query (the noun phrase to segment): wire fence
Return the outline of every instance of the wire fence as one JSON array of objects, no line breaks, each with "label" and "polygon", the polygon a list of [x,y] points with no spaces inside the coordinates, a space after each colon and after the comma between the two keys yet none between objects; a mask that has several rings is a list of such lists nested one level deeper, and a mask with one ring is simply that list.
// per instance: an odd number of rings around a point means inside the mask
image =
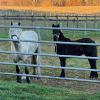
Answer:
[{"label": "wire fence", "polygon": [[[17,28],[30,29],[44,29],[48,30],[57,29],[67,30],[71,30],[74,31],[72,30],[79,31],[100,31],[100,29],[90,28],[73,28],[67,27],[69,28],[64,27],[56,28],[48,27],[34,26],[23,26],[17,27],[18,26],[12,28]],[[4,25],[0,25],[0,28],[10,28],[11,26]]]},{"label": "wire fence", "polygon": [[[87,59],[95,59],[100,60],[100,57],[99,56],[97,57],[80,56],[66,55],[62,55],[52,54],[40,52],[41,53],[28,53],[16,52],[8,51],[0,50],[0,53],[9,54],[15,54],[30,55],[34,55],[32,54],[39,56],[55,57],[65,57],[72,58]],[[48,68],[61,69],[70,70],[85,71],[95,71],[100,72],[100,70],[98,69],[94,69],[80,68],[74,67],[76,68],[68,67],[52,66],[41,64],[42,65],[38,64],[40,65],[28,64],[14,63],[4,62],[0,62],[1,65],[12,65],[27,66],[33,67]],[[92,28],[75,28],[65,27],[55,28],[49,27],[33,26],[21,26],[19,27],[12,27],[15,28],[32,29],[47,30],[58,29],[65,30],[69,30],[84,31],[98,31],[99,33],[100,29]],[[16,75],[14,76],[18,75],[23,76],[38,77],[43,78],[58,79],[71,80],[75,81],[90,82],[100,83],[100,81],[98,80],[92,80],[76,78],[71,78],[65,77],[65,78],[50,76],[45,76],[33,75],[27,74],[29,75],[23,74],[10,73],[4,72],[0,72],[0,74],[7,75]],[[100,46],[100,43],[86,43],[70,42],[60,42],[56,41],[58,42],[50,41],[36,41],[24,40],[20,40],[20,42],[32,42],[42,44],[40,43],[52,44],[52,45],[57,43],[60,44],[66,44],[70,45],[68,44],[79,45],[87,45]],[[12,16],[5,16],[7,17],[1,16],[0,19],[4,18],[3,19],[7,18],[5,19],[8,19],[6,20],[14,18],[15,19],[21,19],[25,18],[26,20],[26,17],[28,18],[32,19],[33,17],[36,17],[36,16],[33,16],[32,17],[32,18],[31,17],[31,16],[26,16],[25,17],[21,16],[20,17],[14,16],[16,17]],[[4,41],[6,42],[10,41],[10,42],[14,40],[10,39],[8,39],[0,38],[0,42]],[[0,28],[9,28],[12,26],[4,25],[0,25]],[[63,19],[58,20],[57,18],[57,20],[53,19],[48,19],[46,20],[53,21],[60,21]],[[71,20],[66,20],[69,21],[73,21]],[[42,21],[45,19],[41,19]],[[83,21],[82,20],[79,20],[79,21]],[[37,19],[38,21],[39,19],[37,18]],[[76,21],[77,21],[77,20],[73,20]],[[84,21],[85,21],[87,20],[83,20]],[[69,17],[71,17],[70,15]],[[80,17],[82,17],[81,15]],[[90,21],[92,21],[91,19]],[[41,16],[38,16],[39,17]]]}]

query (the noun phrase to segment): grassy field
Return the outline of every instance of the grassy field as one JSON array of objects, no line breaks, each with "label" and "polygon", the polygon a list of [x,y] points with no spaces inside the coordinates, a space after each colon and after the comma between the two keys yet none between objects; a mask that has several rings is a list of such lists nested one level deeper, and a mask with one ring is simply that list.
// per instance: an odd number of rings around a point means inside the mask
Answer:
[{"label": "grassy field", "polygon": [[86,93],[81,92],[72,90],[65,88],[59,88],[49,87],[37,84],[31,83],[33,84],[19,84],[15,82],[11,81],[0,81],[0,100],[99,100],[100,98],[100,93],[96,93],[92,94]]},{"label": "grassy field", "polygon": [[[15,81],[16,77],[14,76],[8,76],[0,75],[0,80],[1,78],[0,85],[0,100],[23,100],[21,99],[30,100],[99,100],[100,98],[100,84],[88,83],[72,81],[56,80],[43,79],[42,81],[40,80],[32,80],[31,84],[21,83],[23,84],[17,84]],[[73,39],[77,39],[85,37],[91,38],[97,42],[100,42],[100,33],[98,32],[94,32],[88,31],[90,32],[76,31],[63,31],[64,35],[69,38]],[[78,59],[72,59],[74,58],[66,60],[67,66],[73,67],[90,68],[88,61],[83,59],[82,60]],[[66,77],[84,78],[89,79],[89,72],[67,71],[66,72]],[[55,66],[56,65],[60,66],[58,58],[46,57],[42,57],[41,62],[43,63],[41,64],[51,65]],[[48,40],[52,41],[52,31],[48,30],[35,30],[39,33],[40,33],[42,41],[43,40]],[[42,68],[42,74],[45,75],[55,76],[59,76],[61,70],[57,69]],[[42,52],[47,53],[55,53],[54,50],[54,45],[42,44],[41,47]],[[15,72],[15,66],[5,65],[0,65],[0,71],[5,72]],[[0,50],[10,50],[10,44],[7,42],[0,42]],[[6,54],[0,54],[0,61],[11,62],[12,62],[11,58]],[[38,21],[33,23],[34,25],[47,26],[52,26],[52,23],[56,23],[54,22],[50,23],[46,22],[38,22]],[[8,38],[8,30],[2,29],[0,33],[0,38]],[[23,25],[29,25],[33,24],[31,22],[23,21],[22,20]],[[0,23],[5,24],[5,23],[9,25],[10,21],[3,21]],[[100,62],[98,59],[97,64],[97,68],[100,69]],[[98,56],[100,56],[100,47],[98,47]],[[66,23],[62,22],[64,23],[60,23],[61,25],[66,27]],[[83,23],[79,23],[79,27],[83,27]],[[21,69],[22,73],[24,72],[24,68],[22,65]],[[73,27],[73,25],[71,22],[68,26]],[[87,26],[92,27],[93,27],[92,23]],[[32,72],[32,68],[28,68],[30,69],[30,75]],[[99,76],[98,81],[100,78],[100,73]]]},{"label": "grassy field", "polygon": [[[0,99],[7,100],[5,99],[10,100],[16,99],[18,100],[22,99],[31,100],[67,100],[65,99],[72,100],[99,100],[100,96],[100,85],[98,84],[88,83],[72,82],[74,81],[69,82],[69,81],[56,80],[52,81],[53,80],[37,81],[33,80],[32,83],[33,84],[27,84],[21,83],[23,84],[18,84],[15,82],[14,82],[16,78],[15,76],[5,76],[1,75],[0,79],[2,80],[0,83],[0,93],[1,91]],[[89,32],[85,34],[82,32],[72,35],[74,34],[70,31],[67,32],[71,34],[65,34],[65,36],[70,38],[72,39],[76,39],[84,37],[90,37],[98,42],[99,42],[99,36],[100,36],[98,32],[94,33]],[[81,60],[81,61],[78,59],[68,59],[67,62],[67,66],[76,67],[76,66],[80,68],[81,65],[81,68],[89,68],[89,64],[87,60]],[[68,71],[67,71],[66,72],[66,76],[69,77],[84,78],[89,79],[89,72]],[[60,66],[59,64],[59,60],[60,59],[56,58],[43,57],[42,62],[43,64],[52,65],[56,65]],[[60,70],[58,69],[54,70],[54,69],[45,68],[41,70],[43,75],[59,76],[60,74]],[[15,66],[6,65],[4,66],[0,65],[0,71],[5,72],[15,72]],[[45,52],[50,53],[54,53],[54,47],[53,45],[49,45],[45,44],[43,45],[42,46],[42,51]],[[1,49],[4,50],[9,50],[9,44],[10,43],[2,42],[0,44]],[[2,54],[0,55],[2,56],[0,59],[2,61],[11,61],[8,56],[10,55]],[[47,31],[43,31],[42,33],[42,39],[45,40],[52,40],[52,35],[48,34],[50,35],[47,34],[48,39],[45,37],[43,35]],[[8,38],[8,34],[2,33],[0,35],[1,38]],[[99,70],[100,68],[100,62],[98,61],[97,60],[97,66]],[[24,71],[24,67],[21,67],[22,74]],[[100,48],[98,46],[98,55],[100,55],[99,52]],[[30,73],[32,73],[32,68],[30,68]],[[66,32],[65,30],[64,33]],[[19,90],[20,87],[20,92]]]}]

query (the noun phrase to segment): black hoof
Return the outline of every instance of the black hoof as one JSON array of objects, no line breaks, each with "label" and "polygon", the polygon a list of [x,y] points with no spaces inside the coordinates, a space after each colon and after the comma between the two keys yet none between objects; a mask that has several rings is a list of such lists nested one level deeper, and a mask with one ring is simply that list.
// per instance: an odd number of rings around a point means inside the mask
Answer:
[{"label": "black hoof", "polygon": [[60,77],[65,77],[65,74],[61,74]]},{"label": "black hoof", "polygon": [[21,83],[21,80],[17,80],[17,83]]},{"label": "black hoof", "polygon": [[98,78],[98,73],[94,71],[92,71],[90,75],[90,78]]},{"label": "black hoof", "polygon": [[21,83],[21,77],[17,76],[16,81],[19,83]]},{"label": "black hoof", "polygon": [[26,78],[27,83],[30,83],[31,82],[29,78]]}]

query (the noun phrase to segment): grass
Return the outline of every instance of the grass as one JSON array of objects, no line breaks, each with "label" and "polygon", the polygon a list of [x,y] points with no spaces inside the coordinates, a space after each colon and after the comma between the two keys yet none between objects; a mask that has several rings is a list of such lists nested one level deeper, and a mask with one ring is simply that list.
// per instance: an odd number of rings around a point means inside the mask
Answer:
[{"label": "grass", "polygon": [[45,86],[32,83],[33,84],[27,84],[25,83],[19,84],[15,82],[11,81],[0,81],[0,100],[99,100],[100,98],[100,93],[98,93],[90,94],[77,91],[73,91],[69,89],[65,88],[59,88],[49,87]]},{"label": "grass", "polygon": [[0,33],[0,38],[8,38],[8,34],[4,33]]}]

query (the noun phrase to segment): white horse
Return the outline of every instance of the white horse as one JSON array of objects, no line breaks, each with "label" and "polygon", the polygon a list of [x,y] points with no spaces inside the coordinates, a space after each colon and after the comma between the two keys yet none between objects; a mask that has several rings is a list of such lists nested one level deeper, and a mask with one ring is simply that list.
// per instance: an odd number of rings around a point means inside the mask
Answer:
[{"label": "white horse", "polygon": [[[14,40],[14,41],[11,42],[11,51],[15,52],[28,53],[37,53],[39,48],[39,47],[38,43],[28,42],[20,42],[20,40],[25,40],[38,41],[38,36],[36,32],[32,31],[22,31],[22,30],[20,27],[19,29],[20,23],[14,22],[15,23],[11,22],[11,27],[9,31],[9,34],[10,38]],[[29,59],[31,56],[32,60],[31,60],[32,62],[30,63],[35,64],[39,63],[38,62],[38,56],[34,55],[35,54],[31,55],[27,55],[23,54],[25,55],[19,54],[13,54],[13,59],[14,63],[16,63],[20,61],[21,60],[24,62],[22,63],[29,64]],[[16,78],[17,82],[19,82],[20,84],[21,80],[21,76],[18,76],[17,74],[17,80]],[[17,64],[16,67],[16,71],[18,75],[20,72],[20,70]],[[28,74],[29,74],[28,68],[25,66],[25,73]],[[35,76],[36,72],[36,69],[35,68],[37,67],[33,67],[33,73]],[[29,84],[30,80],[30,79],[27,75],[26,77],[26,80]],[[40,74],[40,70],[39,66],[37,70],[38,74],[39,76]]]}]

